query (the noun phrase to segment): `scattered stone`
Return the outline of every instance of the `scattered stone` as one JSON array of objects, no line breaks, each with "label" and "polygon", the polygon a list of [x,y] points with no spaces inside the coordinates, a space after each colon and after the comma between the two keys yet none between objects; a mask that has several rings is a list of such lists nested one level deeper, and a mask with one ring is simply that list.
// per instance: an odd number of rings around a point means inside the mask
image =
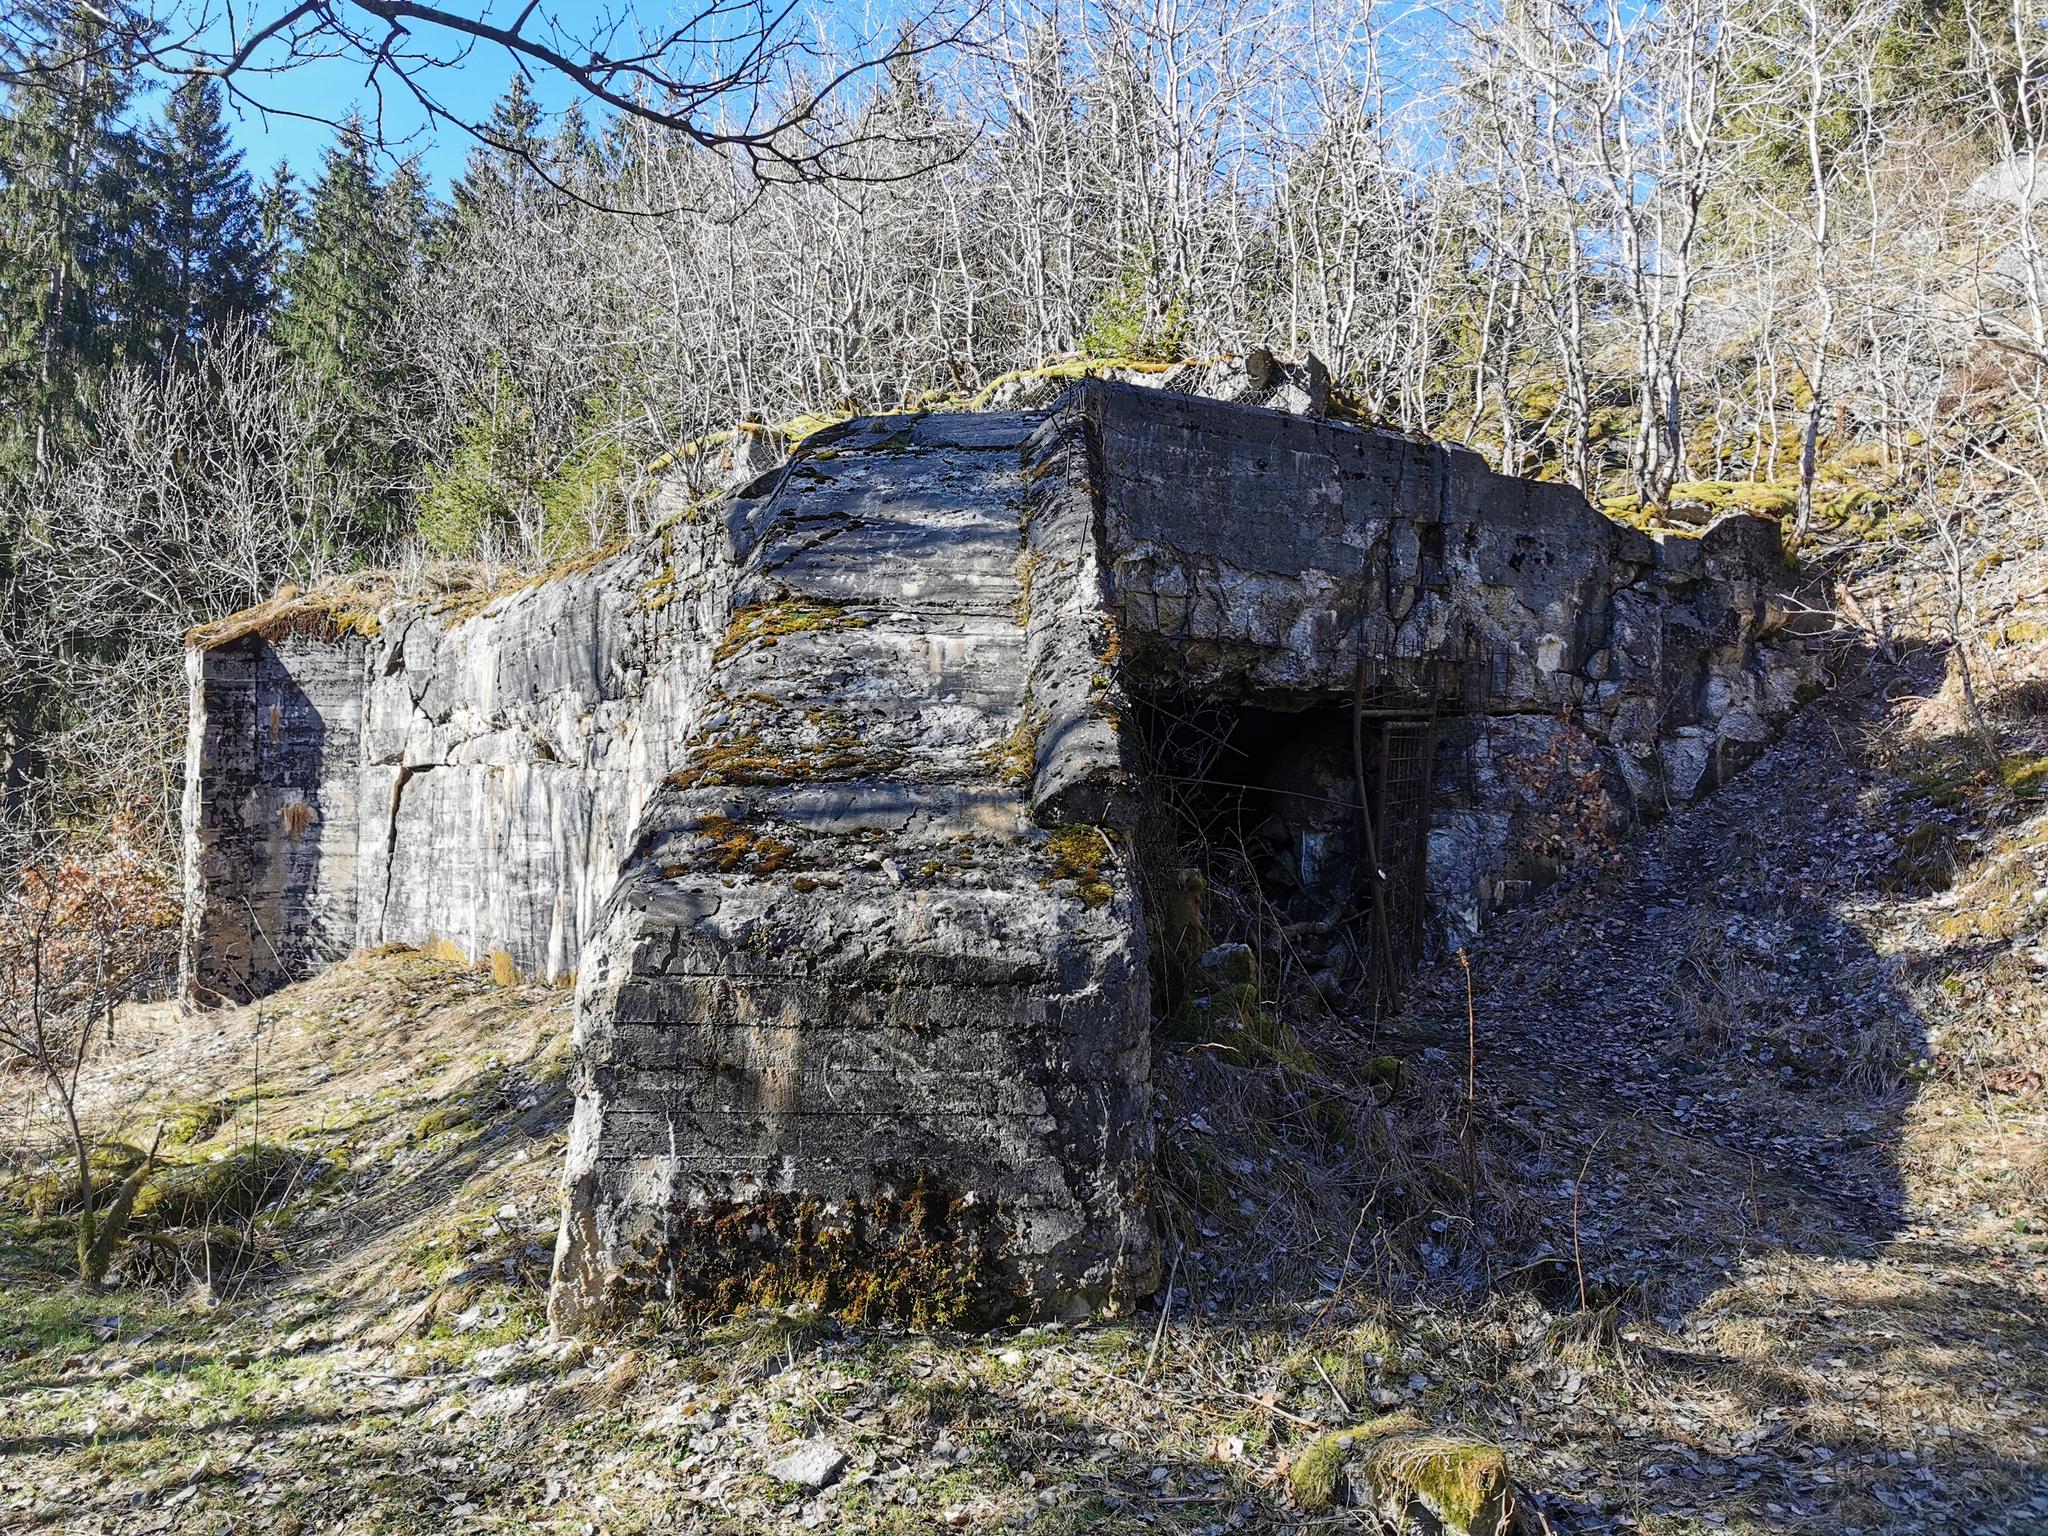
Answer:
[{"label": "scattered stone", "polygon": [[767,1475],[780,1481],[813,1490],[825,1487],[835,1479],[846,1464],[847,1455],[829,1439],[815,1438],[798,1443],[765,1468]]}]

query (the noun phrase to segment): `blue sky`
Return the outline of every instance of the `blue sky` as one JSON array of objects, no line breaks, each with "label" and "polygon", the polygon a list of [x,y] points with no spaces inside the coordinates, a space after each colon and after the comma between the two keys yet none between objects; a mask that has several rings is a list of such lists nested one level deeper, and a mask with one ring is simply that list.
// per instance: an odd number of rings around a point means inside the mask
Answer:
[{"label": "blue sky", "polygon": [[[240,92],[274,111],[258,111],[247,101],[228,100],[228,115],[251,176],[260,180],[281,159],[305,182],[315,178],[336,124],[354,108],[370,119],[378,109],[377,90],[368,81],[362,59],[291,57],[280,43],[258,52],[251,70],[236,78]],[[470,121],[483,122],[519,67],[512,52],[492,44],[467,42],[443,30],[421,27],[413,41],[416,60],[439,56],[452,62],[424,65],[418,78],[446,110]],[[457,126],[432,122],[393,70],[383,76],[383,138],[393,161],[415,156],[437,192],[461,173],[473,141]],[[836,0],[785,14],[780,0],[769,0],[766,13],[785,17],[782,34],[858,48],[862,37],[887,36],[900,19],[944,8],[951,0]],[[531,67],[528,82],[544,112],[543,133],[551,127],[553,117],[581,95],[575,86],[550,70]],[[598,24],[573,0],[550,19],[543,13],[541,31],[573,55],[588,38],[582,28]],[[620,27],[616,46],[627,47],[635,15],[660,16],[665,5],[630,2],[618,9],[605,8],[603,25]],[[707,31],[744,39],[748,8],[742,5],[718,11]],[[521,0],[480,0],[464,9],[500,21]],[[603,120],[604,109],[584,103],[593,126]],[[332,47],[316,38],[308,52]],[[266,76],[260,68],[285,64],[289,64]]]},{"label": "blue sky", "polygon": [[[285,161],[305,184],[318,177],[322,152],[334,139],[332,126],[356,107],[368,118],[376,108],[375,94],[365,87],[363,65],[345,60],[314,60],[297,64],[285,75],[247,82],[248,93],[279,112],[258,113],[245,102],[228,101],[227,116],[251,178],[260,181],[277,161]],[[383,119],[391,157],[402,159],[416,154],[432,186],[440,193],[461,173],[472,141],[456,127],[429,123],[423,110],[409,97],[386,87]],[[432,90],[448,109],[479,122],[487,118],[494,101],[505,91],[516,68],[509,54],[497,49],[480,49],[458,67],[435,71]],[[552,112],[566,104],[570,94],[544,78],[534,82],[538,99]]]}]

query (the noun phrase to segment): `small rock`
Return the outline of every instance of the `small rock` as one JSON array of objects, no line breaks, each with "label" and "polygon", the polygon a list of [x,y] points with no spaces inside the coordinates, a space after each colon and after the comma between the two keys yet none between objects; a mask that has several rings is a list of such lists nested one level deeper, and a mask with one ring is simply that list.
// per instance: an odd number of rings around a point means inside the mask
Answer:
[{"label": "small rock", "polygon": [[1202,955],[1196,965],[1203,984],[1210,989],[1252,983],[1256,977],[1256,959],[1249,945],[1239,942],[1219,944]]},{"label": "small rock", "polygon": [[830,1440],[819,1438],[799,1442],[766,1468],[767,1475],[780,1481],[811,1489],[822,1488],[834,1480],[846,1463],[847,1456]]}]

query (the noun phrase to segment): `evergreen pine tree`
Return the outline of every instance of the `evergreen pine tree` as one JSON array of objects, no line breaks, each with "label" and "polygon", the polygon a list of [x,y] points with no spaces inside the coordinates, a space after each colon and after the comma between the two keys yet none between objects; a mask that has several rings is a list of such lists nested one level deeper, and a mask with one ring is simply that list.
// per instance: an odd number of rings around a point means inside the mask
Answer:
[{"label": "evergreen pine tree", "polygon": [[532,166],[547,163],[550,145],[538,133],[541,114],[523,75],[514,75],[504,95],[499,98],[482,133],[487,142],[470,150],[464,174],[451,189],[451,222],[457,227],[506,209],[546,187]]},{"label": "evergreen pine tree", "polygon": [[49,634],[42,575],[25,556],[25,483],[50,468],[77,436],[83,408],[110,364],[130,352],[136,250],[147,247],[138,219],[139,145],[121,122],[132,92],[128,62],[106,40],[115,33],[107,13],[45,0],[19,0],[10,18],[14,40],[41,39],[28,53],[73,62],[50,74],[20,74],[0,105],[0,590],[0,809],[16,828],[28,817],[39,731],[53,708],[50,661],[65,639]]},{"label": "evergreen pine tree", "polygon": [[264,299],[262,312],[267,315],[283,300],[285,263],[299,241],[304,215],[303,199],[295,176],[287,164],[279,160],[256,194],[257,220],[261,250]]},{"label": "evergreen pine tree", "polygon": [[280,346],[325,381],[348,418],[353,479],[369,488],[374,503],[356,509],[360,519],[374,527],[392,524],[410,473],[397,405],[410,366],[393,339],[391,323],[400,289],[419,253],[430,208],[424,184],[415,165],[402,166],[388,185],[379,183],[366,134],[351,120],[328,151],[301,224],[298,242],[283,259],[284,300],[273,331]]},{"label": "evergreen pine tree", "polygon": [[601,164],[601,146],[590,131],[587,118],[580,102],[573,101],[561,115],[549,147],[550,163],[558,169],[558,178],[566,184],[574,184],[567,179],[598,172]]},{"label": "evergreen pine tree", "polygon": [[421,258],[436,219],[436,210],[426,181],[416,159],[401,163],[377,200],[380,249],[379,258],[388,270],[394,293],[399,279]]},{"label": "evergreen pine tree", "polygon": [[282,271],[285,300],[276,324],[276,337],[284,349],[324,378],[344,385],[367,364],[371,334],[390,311],[392,273],[383,259],[377,214],[381,191],[361,124],[351,120],[324,155],[321,176],[313,188],[297,247],[286,255]]},{"label": "evergreen pine tree", "polygon": [[193,346],[208,327],[258,316],[265,303],[265,240],[260,213],[238,150],[231,145],[222,117],[219,87],[210,80],[192,79],[172,94],[162,122],[149,136],[149,156],[155,184],[154,251],[158,282],[156,328],[162,350]]},{"label": "evergreen pine tree", "polygon": [[134,191],[140,186],[138,145],[119,120],[131,97],[127,71],[112,56],[93,47],[105,24],[67,5],[25,18],[30,26],[42,22],[50,55],[77,59],[55,82],[14,86],[0,112],[0,482],[49,462],[94,381],[110,363],[128,351],[129,291],[135,284],[133,253],[143,246]]}]

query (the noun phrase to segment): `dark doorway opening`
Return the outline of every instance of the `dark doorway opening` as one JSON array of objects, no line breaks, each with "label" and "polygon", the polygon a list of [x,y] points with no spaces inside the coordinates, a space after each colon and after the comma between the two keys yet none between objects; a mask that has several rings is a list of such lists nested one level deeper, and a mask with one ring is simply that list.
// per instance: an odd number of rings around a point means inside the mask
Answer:
[{"label": "dark doorway opening", "polygon": [[[1156,690],[1134,695],[1135,719],[1148,773],[1153,816],[1147,835],[1155,886],[1155,943],[1240,942],[1249,946],[1273,981],[1298,980],[1374,1013],[1395,1011],[1421,951],[1431,782],[1436,740],[1435,713],[1426,697],[1380,694],[1335,700],[1220,701]],[[1185,1000],[1187,957],[1164,953],[1157,968],[1161,1009],[1168,1017]]]}]

